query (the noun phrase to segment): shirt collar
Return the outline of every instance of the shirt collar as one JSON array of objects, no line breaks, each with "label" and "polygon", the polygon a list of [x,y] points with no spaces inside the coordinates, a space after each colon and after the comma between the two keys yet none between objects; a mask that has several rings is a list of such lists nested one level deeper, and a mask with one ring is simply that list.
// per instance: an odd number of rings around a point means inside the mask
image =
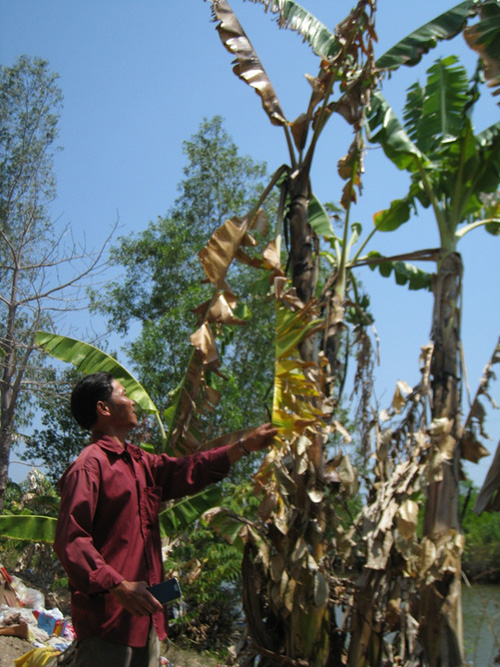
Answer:
[{"label": "shirt collar", "polygon": [[92,442],[96,444],[105,450],[119,456],[123,456],[126,452],[135,459],[138,460],[141,458],[142,454],[140,449],[134,445],[128,442],[125,443],[125,447],[123,447],[111,436],[98,432],[93,435]]}]

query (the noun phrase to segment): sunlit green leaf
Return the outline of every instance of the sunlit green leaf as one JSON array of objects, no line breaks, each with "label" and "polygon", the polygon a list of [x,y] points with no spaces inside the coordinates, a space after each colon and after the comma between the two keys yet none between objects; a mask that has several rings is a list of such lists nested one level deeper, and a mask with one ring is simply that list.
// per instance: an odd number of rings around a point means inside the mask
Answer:
[{"label": "sunlit green leaf", "polygon": [[318,320],[305,321],[301,311],[294,313],[280,307],[277,311],[277,319],[276,328],[277,332],[276,339],[276,358],[279,359],[289,354],[291,350],[304,340],[315,330],[322,326],[322,321]]},{"label": "sunlit green leaf", "polygon": [[439,41],[451,39],[461,32],[469,18],[475,15],[477,11],[473,0],[466,0],[440,15],[411,33],[377,59],[376,66],[382,69],[396,69],[402,65],[412,66],[418,63],[423,55],[436,46]]},{"label": "sunlit green leaf", "polygon": [[375,213],[373,217],[374,223],[378,230],[384,232],[393,231],[410,219],[410,206],[407,199],[396,200],[392,201],[389,209]]},{"label": "sunlit green leaf", "polygon": [[406,169],[410,171],[417,171],[419,163],[424,165],[427,161],[426,157],[412,141],[384,97],[379,91],[372,95],[371,106],[367,118],[367,130],[369,141],[373,143],[380,143],[385,153],[399,169]]},{"label": "sunlit green leaf", "polygon": [[500,236],[500,220],[496,220],[498,221],[493,221],[485,225],[485,228],[487,232],[495,236]]},{"label": "sunlit green leaf", "polygon": [[418,117],[416,113],[415,95],[410,90],[405,107],[405,116],[406,126],[409,135],[422,152],[432,159],[433,152],[447,141],[453,148],[454,144],[450,139],[458,137],[464,134],[464,109],[469,99],[469,84],[466,69],[459,64],[456,55],[437,60],[427,71],[427,80],[422,92],[421,108]]},{"label": "sunlit green leaf", "polygon": [[90,344],[71,338],[46,332],[36,332],[35,343],[52,356],[62,361],[72,363],[81,372],[87,374],[103,371],[108,372],[125,387],[128,396],[138,404],[141,409],[154,415],[163,437],[165,437],[164,429],[157,408],[142,385],[138,382],[132,374],[128,371],[114,358]]},{"label": "sunlit green leaf", "polygon": [[209,524],[218,534],[229,542],[241,548],[244,545],[240,538],[240,534],[244,526],[244,524],[240,518],[228,510],[222,509],[208,516]]},{"label": "sunlit green leaf", "polygon": [[56,522],[56,518],[52,517],[36,515],[12,515],[4,514],[0,516],[0,535],[7,538],[37,542],[53,543],[55,535]]},{"label": "sunlit green leaf", "polygon": [[308,221],[318,236],[328,239],[335,238],[336,236],[333,229],[330,217],[321,203],[313,193],[308,205]]},{"label": "sunlit green leaf", "polygon": [[[271,4],[271,11],[279,14],[278,22],[280,26],[296,31],[300,35],[308,42],[315,53],[322,58],[327,58],[336,54],[339,49],[338,41],[334,33],[329,29],[310,12],[293,0],[274,0]],[[268,7],[270,3],[269,0],[250,0],[253,2],[263,4]]]},{"label": "sunlit green leaf", "polygon": [[159,514],[160,532],[163,537],[185,529],[192,525],[207,510],[220,504],[222,496],[222,487],[213,485],[199,493],[179,501]]},{"label": "sunlit green leaf", "polygon": [[[379,263],[373,263],[369,265],[372,270],[378,269],[380,273],[383,277],[389,277],[393,272],[396,283],[400,285],[408,285],[409,290],[418,290],[422,289],[431,290],[432,286],[432,275],[422,270],[407,262],[399,261],[382,261]],[[373,251],[368,256],[372,258],[381,257],[380,253]]]}]

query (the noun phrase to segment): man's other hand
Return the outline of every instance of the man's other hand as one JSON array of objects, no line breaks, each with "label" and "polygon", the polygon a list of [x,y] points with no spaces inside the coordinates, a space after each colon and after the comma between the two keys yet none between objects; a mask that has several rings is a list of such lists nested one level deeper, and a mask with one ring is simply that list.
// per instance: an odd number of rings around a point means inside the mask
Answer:
[{"label": "man's other hand", "polygon": [[139,616],[146,616],[162,610],[163,608],[161,604],[147,589],[147,583],[143,581],[133,582],[124,580],[109,591],[113,594],[125,609],[134,615]]}]

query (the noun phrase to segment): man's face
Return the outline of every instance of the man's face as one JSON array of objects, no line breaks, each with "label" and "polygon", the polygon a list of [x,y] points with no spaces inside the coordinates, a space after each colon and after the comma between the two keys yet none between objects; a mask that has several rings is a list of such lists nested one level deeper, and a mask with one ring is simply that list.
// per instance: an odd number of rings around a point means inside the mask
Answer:
[{"label": "man's face", "polygon": [[110,414],[114,425],[119,428],[131,430],[137,426],[138,421],[135,412],[135,402],[127,396],[126,390],[121,383],[113,379],[112,382],[112,393],[110,398],[107,402],[110,408]]}]

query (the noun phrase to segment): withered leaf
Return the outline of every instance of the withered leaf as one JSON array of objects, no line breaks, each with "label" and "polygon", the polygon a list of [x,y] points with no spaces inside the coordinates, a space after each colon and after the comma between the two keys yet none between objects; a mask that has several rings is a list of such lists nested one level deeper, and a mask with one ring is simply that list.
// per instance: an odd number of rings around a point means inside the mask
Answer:
[{"label": "withered leaf", "polygon": [[210,327],[208,323],[204,323],[199,329],[190,336],[190,341],[193,346],[203,354],[203,363],[206,365],[212,365],[218,362],[219,356],[213,335]]},{"label": "withered leaf", "polygon": [[419,508],[418,503],[408,498],[399,508],[396,517],[398,530],[404,539],[408,540],[415,535],[418,519],[418,512]]},{"label": "withered leaf", "polygon": [[490,453],[477,439],[472,432],[466,432],[463,437],[460,443],[460,449],[461,457],[474,463],[478,463],[479,460],[484,457],[490,455]]},{"label": "withered leaf", "polygon": [[275,125],[284,126],[287,122],[274,89],[254,49],[232,9],[226,0],[212,0],[212,8],[215,19],[220,21],[216,28],[223,44],[227,50],[236,56],[233,69],[234,73],[254,89],[261,98],[263,107],[271,121]]},{"label": "withered leaf", "polygon": [[395,413],[399,414],[405,405],[406,401],[406,396],[412,392],[412,388],[404,381],[401,380],[397,382],[395,391],[392,402],[392,407]]},{"label": "withered leaf", "polygon": [[230,291],[225,282],[225,277],[228,269],[234,257],[246,234],[248,223],[247,218],[235,218],[228,220],[220,227],[216,231],[211,238],[207,246],[201,250],[198,256],[208,278],[215,287],[226,292]]},{"label": "withered leaf", "polygon": [[284,568],[284,560],[281,554],[277,553],[271,557],[270,564],[270,572],[272,580],[277,583],[281,581],[282,575]]},{"label": "withered leaf", "polygon": [[302,151],[306,144],[309,125],[309,120],[308,116],[304,113],[302,113],[292,122],[291,126],[291,130],[295,145],[298,151]]},{"label": "withered leaf", "polygon": [[421,544],[419,564],[420,565],[419,569],[421,574],[425,574],[433,565],[436,559],[437,552],[436,545],[428,537],[423,537]]},{"label": "withered leaf", "polygon": [[247,323],[235,316],[233,311],[237,303],[236,297],[228,292],[218,294],[215,298],[205,302],[192,311],[198,315],[200,323],[206,320],[209,322],[216,322],[226,324],[238,324],[242,325]]},{"label": "withered leaf", "polygon": [[284,273],[282,269],[279,255],[277,251],[276,244],[275,240],[270,241],[264,250],[262,255],[264,263],[264,266],[273,270],[281,276],[284,276]]}]

